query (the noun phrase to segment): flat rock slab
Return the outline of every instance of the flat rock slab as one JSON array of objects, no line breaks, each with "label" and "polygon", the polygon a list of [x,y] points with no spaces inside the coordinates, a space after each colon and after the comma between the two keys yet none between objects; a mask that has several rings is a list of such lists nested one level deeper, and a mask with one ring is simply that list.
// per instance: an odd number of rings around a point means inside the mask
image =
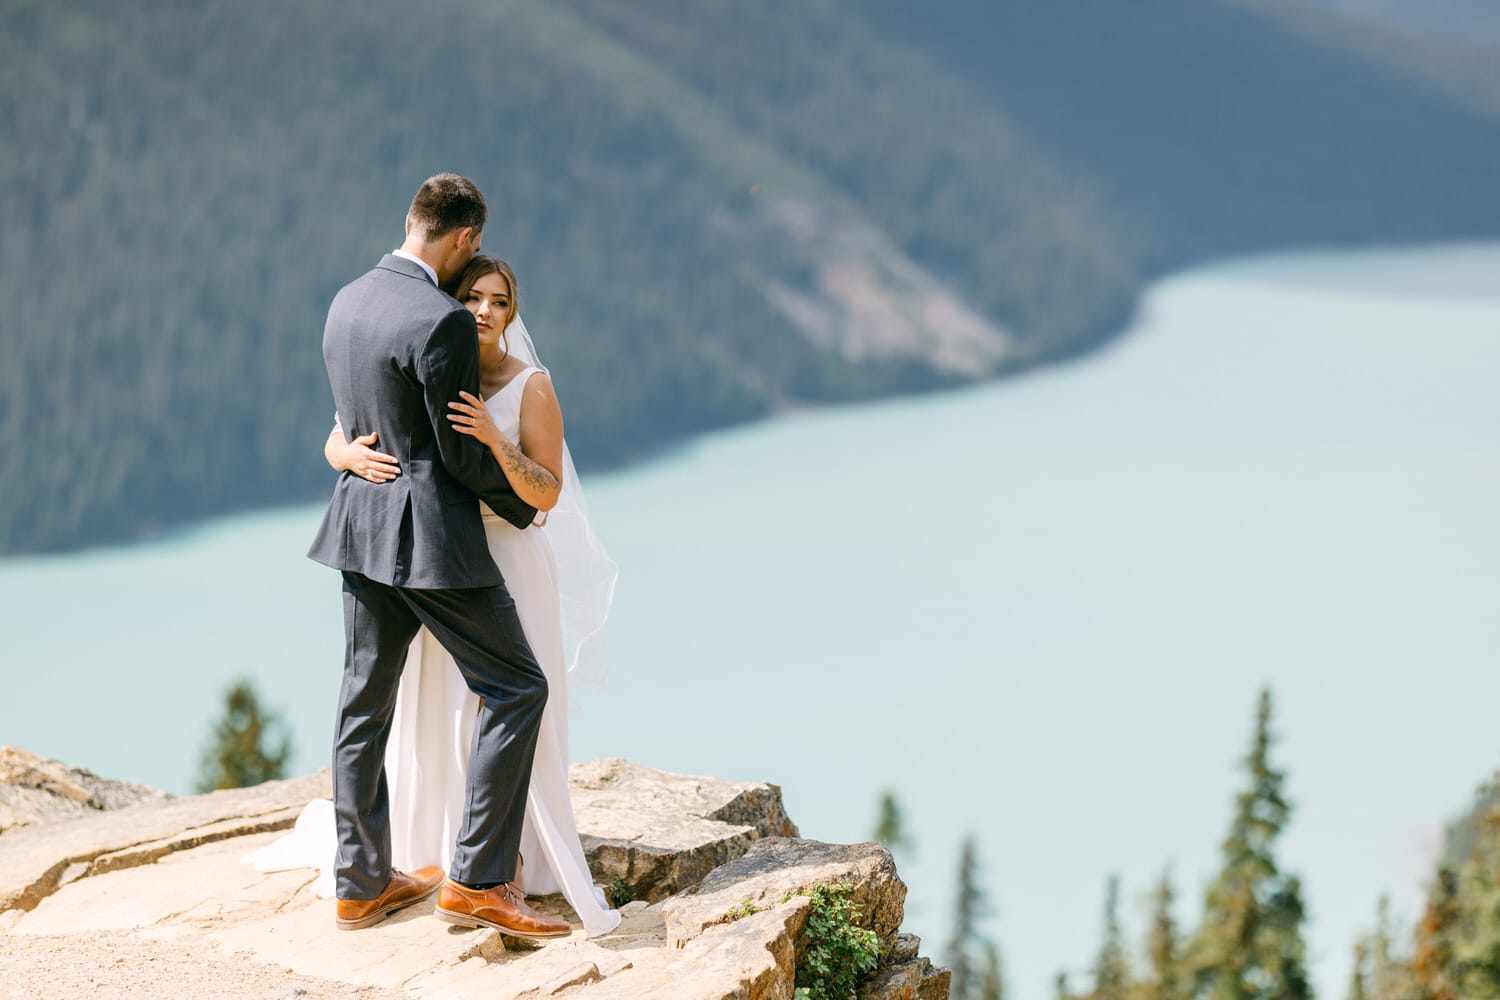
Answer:
[{"label": "flat rock slab", "polygon": [[657,902],[701,880],[711,869],[740,856],[759,838],[795,836],[798,831],[785,812],[779,787],[765,783],[736,783],[710,777],[676,775],[618,759],[603,759],[571,766],[570,787],[578,828],[587,859],[596,879],[606,885],[621,883],[632,898]]},{"label": "flat rock slab", "polygon": [[[134,806],[86,819],[23,829],[0,839],[0,884],[13,902],[0,912],[0,979],[26,995],[108,993],[111,988],[202,1000],[219,995],[524,1000],[561,996],[601,1000],[664,996],[679,1000],[782,1000],[790,998],[810,901],[798,893],[817,883],[846,882],[862,909],[862,923],[893,942],[889,966],[870,984],[867,1000],[943,1000],[948,975],[918,956],[915,938],[895,939],[905,892],[888,853],[876,845],[830,845],[774,835],[797,830],[786,816],[776,786],[674,775],[608,759],[574,767],[571,781],[581,829],[600,854],[620,860],[620,875],[643,897],[622,907],[622,924],[612,934],[590,941],[560,895],[532,899],[533,906],[573,923],[572,937],[544,942],[524,941],[489,930],[458,928],[435,919],[429,898],[366,930],[337,931],[333,903],[311,893],[315,870],[260,873],[241,859],[281,834],[308,800],[328,794],[327,774],[233,792]],[[608,883],[611,869],[600,865],[595,876]],[[645,899],[677,892],[663,902]]]},{"label": "flat rock slab", "polygon": [[734,921],[715,925],[680,947],[665,947],[643,956],[636,964],[576,994],[589,1000],[637,1000],[648,996],[680,1000],[785,1000],[793,995],[798,940],[806,924],[809,900],[799,897]]},{"label": "flat rock slab", "polygon": [[894,944],[903,916],[906,887],[897,874],[890,852],[878,844],[839,845],[792,838],[771,838],[758,841],[741,857],[712,871],[701,883],[668,901],[663,908],[669,942],[678,947],[703,933],[705,929],[722,922],[735,908],[768,908],[788,896],[800,896],[815,885],[848,884],[852,901],[859,907],[859,925],[874,931],[888,949]]},{"label": "flat rock slab", "polygon": [[157,934],[140,932],[102,932],[85,935],[0,937],[0,998],[103,998],[136,997],[151,1000],[294,1000],[410,1000],[410,994],[297,975],[243,956],[225,955],[215,943],[187,935],[165,944]]},{"label": "flat rock slab", "polygon": [[650,948],[632,950],[611,948],[612,938],[590,941],[577,936],[566,940],[549,942],[533,951],[473,955],[456,964],[443,964],[408,982],[405,988],[413,996],[446,1000],[498,1000],[523,997],[547,997],[588,987],[631,967],[640,955],[658,952],[663,948],[659,936]]},{"label": "flat rock slab", "polygon": [[118,870],[70,883],[39,903],[37,907],[21,914],[10,928],[11,935],[51,935],[131,930],[173,924],[209,930],[238,915],[262,917],[283,911],[318,874],[312,870],[261,873],[240,861],[246,852],[276,834],[230,839],[175,853],[154,864]]},{"label": "flat rock slab", "polygon": [[327,771],[308,777],[178,799],[153,801],[79,818],[18,829],[0,836],[0,910],[33,908],[66,881],[92,873],[97,862],[101,871],[155,861],[174,851],[253,832],[291,827],[298,810],[310,799],[330,795],[331,785]]},{"label": "flat rock slab", "polygon": [[[666,930],[659,909],[637,908],[604,948],[583,938],[580,928],[574,938],[541,944],[506,938],[492,930],[458,928],[434,918],[432,898],[409,907],[370,928],[352,933],[335,929],[333,902],[311,894],[314,870],[260,873],[241,859],[279,834],[274,833],[230,839],[174,853],[158,863],[110,872],[65,885],[30,912],[16,911],[5,932],[11,941],[130,933],[135,941],[153,941],[169,951],[183,942],[213,942],[222,954],[298,976],[381,990],[405,990],[416,996],[518,996],[560,979],[582,985],[585,966],[595,981],[630,965],[633,948],[663,949]],[[532,901],[541,910],[574,919],[559,896]]]},{"label": "flat rock slab", "polygon": [[[764,783],[735,783],[709,777],[675,775],[614,758],[573,765],[570,781],[578,828],[591,869],[600,885],[621,887],[630,898],[656,902],[700,880],[712,869],[743,854],[758,838],[796,834],[796,828],[784,811],[779,787]],[[309,777],[173,800],[156,800],[108,812],[18,829],[0,838],[0,909],[31,909],[62,886],[76,879],[158,861],[167,855],[217,840],[290,827],[306,801],[331,794],[330,776],[323,772]]]}]

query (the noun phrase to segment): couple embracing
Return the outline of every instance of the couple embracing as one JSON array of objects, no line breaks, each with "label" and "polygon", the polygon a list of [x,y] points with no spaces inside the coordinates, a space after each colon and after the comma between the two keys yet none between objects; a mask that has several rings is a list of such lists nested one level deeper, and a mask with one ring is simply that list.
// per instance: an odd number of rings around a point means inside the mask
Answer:
[{"label": "couple embracing", "polygon": [[439,919],[531,937],[567,936],[571,926],[528,907],[525,894],[562,891],[592,936],[612,930],[620,920],[593,883],[581,851],[567,786],[568,679],[596,671],[603,653],[596,640],[611,597],[614,569],[593,535],[567,450],[556,395],[518,316],[516,276],[504,262],[477,253],[487,217],[485,201],[471,180],[442,173],[423,182],[408,211],[404,244],[338,293],[329,310],[322,348],[338,416],[324,454],[341,475],[309,556],[342,572],[346,649],[334,747],[332,836],[302,830],[251,859],[263,869],[310,863],[332,869],[338,927],[358,930],[436,892]]}]

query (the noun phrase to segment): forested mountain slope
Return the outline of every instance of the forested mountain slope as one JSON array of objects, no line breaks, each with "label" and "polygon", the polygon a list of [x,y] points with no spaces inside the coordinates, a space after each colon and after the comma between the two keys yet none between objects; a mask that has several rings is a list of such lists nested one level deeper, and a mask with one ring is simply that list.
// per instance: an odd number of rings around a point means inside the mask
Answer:
[{"label": "forested mountain slope", "polygon": [[802,404],[920,390],[1004,372],[1077,352],[1120,329],[1145,279],[1198,258],[1279,246],[1487,236],[1500,232],[1500,143],[1488,108],[1329,34],[1294,30],[1281,15],[1216,0],[943,5],[941,16],[903,4],[667,2],[436,0],[420,7],[392,0],[295,2],[14,0],[0,9],[0,346],[0,552],[37,551],[131,538],[202,515],[325,495],[331,479],[319,451],[332,412],[318,351],[323,313],[334,291],[398,242],[405,202],[424,176],[447,168],[474,176],[492,204],[484,246],[516,265],[527,322],[556,374],[575,451],[586,466],[630,461],[692,433]]}]

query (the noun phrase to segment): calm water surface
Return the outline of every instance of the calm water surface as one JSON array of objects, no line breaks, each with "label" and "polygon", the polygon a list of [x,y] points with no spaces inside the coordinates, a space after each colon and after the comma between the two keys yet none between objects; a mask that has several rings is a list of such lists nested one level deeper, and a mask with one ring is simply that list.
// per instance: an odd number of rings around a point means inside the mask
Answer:
[{"label": "calm water surface", "polygon": [[[1096,946],[1104,881],[1122,875],[1128,930],[1139,941],[1149,883],[1169,867],[1191,922],[1228,821],[1258,688],[1272,684],[1296,814],[1282,856],[1306,880],[1312,956],[1321,996],[1342,996],[1350,944],[1387,890],[1403,918],[1414,917],[1442,827],[1500,760],[1500,519],[1500,245],[1299,255],[1227,263],[1160,282],[1144,302],[1136,327],[1111,350],[1067,369],[949,395],[799,415],[704,439],[664,461],[589,482],[599,529],[622,566],[608,690],[582,692],[572,731],[575,760],[614,754],[672,770],[778,782],[804,834],[834,841],[867,838],[882,788],[900,793],[918,848],[901,866],[912,887],[908,924],[941,954],[959,839],[976,835],[1014,997],[1042,1000],[1058,969],[1084,970]],[[320,512],[305,508],[225,520],[147,546],[0,563],[0,603],[7,623],[0,739],[116,776],[185,792],[229,679],[246,673],[294,725],[299,772],[325,763],[342,649],[337,577],[302,558]]]}]

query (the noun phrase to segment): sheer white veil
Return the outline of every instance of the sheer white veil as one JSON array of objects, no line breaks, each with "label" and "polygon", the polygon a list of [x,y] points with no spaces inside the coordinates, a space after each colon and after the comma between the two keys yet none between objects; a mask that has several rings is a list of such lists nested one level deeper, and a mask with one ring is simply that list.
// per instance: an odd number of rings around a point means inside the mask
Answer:
[{"label": "sheer white veil", "polygon": [[[535,522],[545,533],[556,558],[564,648],[570,686],[583,682],[602,689],[608,667],[603,631],[613,600],[619,569],[593,530],[582,488],[570,452],[564,440],[562,489],[556,506]],[[543,365],[519,313],[505,329],[505,341],[510,353],[547,373],[547,368]]]}]

